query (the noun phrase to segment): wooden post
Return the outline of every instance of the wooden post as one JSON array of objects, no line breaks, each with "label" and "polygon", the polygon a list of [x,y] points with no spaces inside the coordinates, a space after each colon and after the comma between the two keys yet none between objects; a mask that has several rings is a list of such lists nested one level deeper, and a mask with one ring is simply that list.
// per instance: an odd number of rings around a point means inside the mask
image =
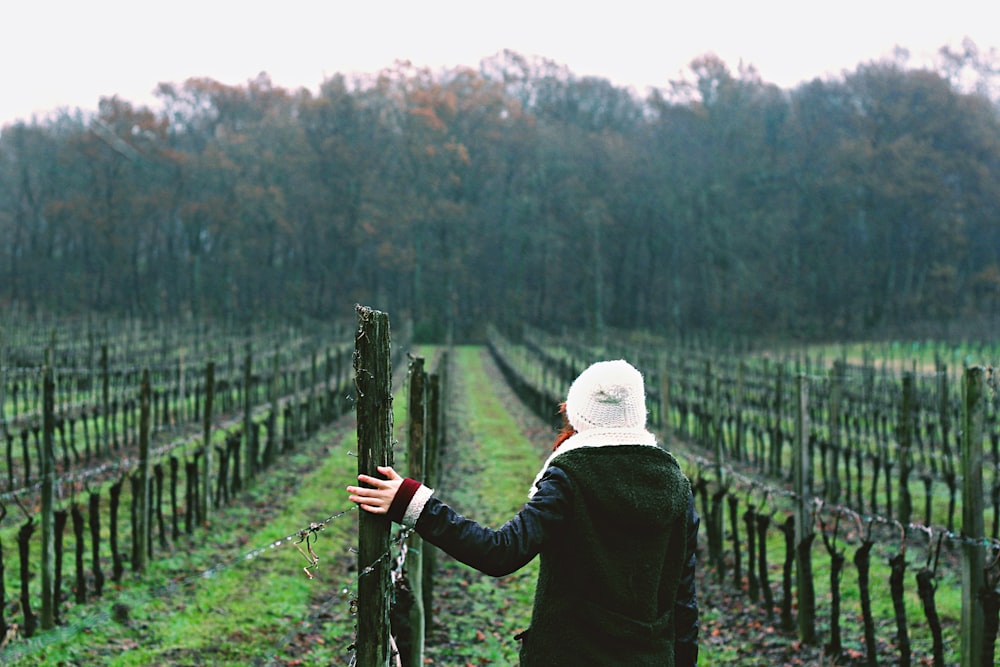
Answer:
[{"label": "wooden post", "polygon": [[[426,415],[427,419],[425,445],[425,484],[433,488],[438,486],[440,479],[438,462],[442,439],[440,396],[441,379],[443,375],[439,372],[428,375],[426,391]],[[422,586],[425,630],[433,627],[433,599],[434,577],[437,559],[437,549],[429,543],[424,543],[422,558]],[[439,367],[447,357],[445,352],[440,358]]]},{"label": "wooden post", "polygon": [[828,453],[829,460],[824,490],[826,501],[836,503],[840,501],[840,485],[839,466],[841,447],[840,425],[841,419],[841,400],[846,370],[846,363],[842,360],[835,360],[833,366],[831,377],[828,417],[829,421],[830,445]]},{"label": "wooden post", "polygon": [[224,379],[222,385],[225,389],[219,396],[221,402],[220,409],[221,413],[226,414],[231,412],[234,389],[239,390],[236,386],[235,360],[232,342],[227,347],[227,365],[223,375]]},{"label": "wooden post", "polygon": [[798,500],[795,519],[796,549],[796,586],[798,594],[798,627],[800,640],[804,643],[812,645],[817,643],[815,623],[815,596],[811,565],[810,547],[814,537],[811,508],[813,492],[812,458],[808,439],[808,378],[801,373],[796,376],[796,403],[794,457],[794,488]]},{"label": "wooden post", "polygon": [[[417,480],[424,480],[426,471],[425,464],[426,456],[425,443],[426,421],[426,374],[424,370],[424,359],[416,356],[410,364],[410,376],[408,410],[409,427],[408,458],[410,477]],[[419,534],[413,533],[409,538],[409,549],[407,553],[407,568],[411,575],[409,579],[414,601],[409,613],[410,632],[409,655],[404,657],[404,667],[422,667],[424,663],[425,618],[423,592],[423,568],[422,561],[423,543]]]},{"label": "wooden post", "polygon": [[[6,382],[5,373],[7,372],[6,355],[6,332],[4,327],[0,326],[0,435],[5,435],[7,432],[7,423],[5,410],[6,390]],[[8,472],[12,474],[11,467],[8,465]],[[13,486],[11,481],[10,488]]]},{"label": "wooden post", "polygon": [[100,361],[101,365],[102,380],[101,399],[102,430],[103,450],[98,452],[98,456],[110,453],[110,400],[108,346],[104,342],[101,346],[101,357]]},{"label": "wooden post", "polygon": [[670,379],[666,357],[660,362],[660,405],[659,409],[660,423],[660,427],[665,444],[670,441],[671,434],[670,411]]},{"label": "wooden post", "polygon": [[723,422],[721,411],[721,378],[714,376],[714,381],[710,383],[712,391],[712,408],[713,442],[717,483],[722,488],[726,487],[725,471],[724,467]]},{"label": "wooden post", "polygon": [[316,395],[319,378],[317,354],[317,350],[314,348],[311,353],[311,372],[309,394],[306,420],[307,428],[305,437],[310,437],[317,427],[316,423],[317,417],[317,405]]},{"label": "wooden post", "polygon": [[175,419],[177,424],[186,424],[188,411],[187,402],[187,394],[185,386],[185,376],[184,349],[179,350],[178,359],[178,367],[177,371],[178,377],[178,386],[177,390],[178,402],[178,406],[175,412]]},{"label": "wooden post", "polygon": [[337,403],[336,416],[338,417],[343,413],[344,407],[344,397],[343,392],[348,380],[345,376],[344,362],[346,355],[346,350],[338,351],[337,358],[337,368],[336,373],[335,388],[337,399]]},{"label": "wooden post", "polygon": [[334,394],[335,394],[332,383],[333,377],[333,361],[329,347],[325,351],[325,367],[323,400],[324,406],[322,418],[325,424],[335,420]]},{"label": "wooden post", "polygon": [[203,418],[203,459],[201,475],[202,491],[200,498],[200,504],[199,521],[204,522],[209,520],[211,510],[212,486],[212,447],[211,443],[212,423],[212,414],[215,372],[215,361],[208,361],[206,369],[206,379]]},{"label": "wooden post", "polygon": [[734,409],[735,411],[735,427],[734,450],[736,459],[745,462],[749,461],[749,455],[746,449],[743,424],[744,418],[745,386],[745,379],[747,368],[747,363],[745,359],[741,359],[738,366],[737,384],[736,388]]},{"label": "wooden post", "polygon": [[279,391],[280,373],[280,354],[278,349],[276,348],[272,357],[272,371],[269,386],[269,398],[271,406],[267,424],[268,438],[265,448],[265,464],[270,466],[278,449],[279,440],[277,432],[277,422],[280,409]]},{"label": "wooden post", "polygon": [[150,472],[149,449],[150,414],[150,404],[151,394],[149,369],[145,368],[142,374],[140,394],[139,460],[139,465],[137,473],[139,478],[138,487],[139,494],[136,500],[136,521],[135,525],[137,549],[135,554],[136,558],[132,569],[139,574],[145,573],[148,564],[150,527]]},{"label": "wooden post", "polygon": [[947,365],[940,361],[936,364],[938,399],[938,415],[941,431],[941,442],[946,456],[951,464],[950,417],[948,371]]},{"label": "wooden post", "polygon": [[256,453],[252,446],[253,431],[252,414],[252,398],[251,385],[253,380],[252,367],[253,360],[251,343],[247,341],[244,367],[244,403],[243,407],[244,413],[242,441],[243,441],[243,452],[245,464],[244,485],[248,488],[256,471]]},{"label": "wooden post", "polygon": [[300,437],[300,430],[302,419],[301,398],[300,394],[301,378],[302,373],[298,362],[293,358],[291,361],[291,378],[292,382],[291,393],[292,398],[288,405],[287,409],[288,419],[286,423],[291,427],[286,429],[289,433],[287,441],[283,447],[282,452],[293,447]]},{"label": "wooden post", "polygon": [[909,476],[912,469],[912,452],[915,396],[914,383],[914,377],[912,373],[906,373],[902,379],[902,401],[900,412],[898,429],[899,449],[899,489],[897,519],[905,528],[910,523],[912,512],[912,502],[909,490]]},{"label": "wooden post", "polygon": [[784,364],[780,363],[776,366],[773,429],[771,434],[769,472],[773,475],[781,475],[782,452],[783,446],[783,393]]},{"label": "wooden post", "polygon": [[22,636],[28,638],[34,635],[38,620],[32,609],[29,583],[31,578],[29,561],[30,557],[30,538],[35,529],[34,519],[29,517],[19,530],[17,536],[18,549],[20,564],[20,601],[24,619],[21,629]]},{"label": "wooden post", "polygon": [[[354,366],[357,402],[358,473],[378,477],[377,467],[393,465],[391,444],[393,428],[389,324],[387,314],[366,307],[356,306],[359,323],[355,341]],[[388,667],[390,658],[390,637],[389,604],[391,592],[390,579],[390,522],[384,517],[361,511],[359,515],[357,649],[357,667]]]},{"label": "wooden post", "polygon": [[983,661],[985,649],[985,614],[980,595],[985,583],[985,558],[983,540],[984,534],[982,465],[983,461],[983,442],[986,407],[985,369],[980,366],[967,368],[965,372],[961,450],[962,494],[962,558],[961,667],[980,667],[984,664],[991,664],[992,660]]},{"label": "wooden post", "polygon": [[46,351],[46,358],[43,374],[43,441],[41,463],[41,476],[42,482],[41,495],[42,563],[41,581],[42,585],[41,616],[40,620],[42,629],[51,629],[55,627],[56,592],[54,585],[54,481],[54,405],[53,350],[50,346]]},{"label": "wooden post", "polygon": [[[701,425],[702,431],[700,438],[702,446],[707,448],[715,443],[709,441],[709,436],[710,430],[714,425],[714,420],[716,416],[716,406],[714,398],[714,387],[711,360],[706,360],[704,366],[704,385],[702,405],[704,414]],[[717,458],[716,465],[720,463]]]}]

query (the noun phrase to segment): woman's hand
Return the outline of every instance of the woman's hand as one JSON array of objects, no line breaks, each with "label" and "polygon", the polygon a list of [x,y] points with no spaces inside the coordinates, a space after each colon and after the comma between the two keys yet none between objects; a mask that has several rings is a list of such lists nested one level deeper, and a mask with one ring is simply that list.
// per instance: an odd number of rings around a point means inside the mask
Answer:
[{"label": "woman's hand", "polygon": [[363,484],[369,484],[371,488],[366,487],[350,486],[346,487],[350,501],[357,503],[363,509],[374,514],[386,514],[389,509],[396,494],[403,481],[402,477],[391,466],[378,466],[377,471],[388,478],[382,479],[360,474],[357,479]]}]

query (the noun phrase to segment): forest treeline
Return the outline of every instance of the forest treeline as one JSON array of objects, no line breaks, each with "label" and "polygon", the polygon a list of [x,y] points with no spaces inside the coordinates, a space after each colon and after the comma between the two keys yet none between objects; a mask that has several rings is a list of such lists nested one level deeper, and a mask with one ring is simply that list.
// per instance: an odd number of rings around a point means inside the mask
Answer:
[{"label": "forest treeline", "polygon": [[364,302],[413,320],[419,339],[476,339],[487,323],[572,327],[727,332],[734,335],[857,336],[877,330],[997,312],[1000,299],[1000,121],[992,89],[999,67],[967,41],[959,51],[943,48],[937,68],[909,68],[901,55],[785,90],[763,81],[751,66],[734,69],[710,54],[694,59],[684,77],[642,94],[600,78],[580,77],[552,61],[503,52],[472,67],[434,72],[403,63],[367,77],[332,76],[315,91],[277,88],[266,74],[237,87],[202,78],[158,85],[158,109],[104,97],[93,114],[78,110],[4,127],[0,136],[0,304],[33,312],[114,312],[146,317],[331,318]]}]

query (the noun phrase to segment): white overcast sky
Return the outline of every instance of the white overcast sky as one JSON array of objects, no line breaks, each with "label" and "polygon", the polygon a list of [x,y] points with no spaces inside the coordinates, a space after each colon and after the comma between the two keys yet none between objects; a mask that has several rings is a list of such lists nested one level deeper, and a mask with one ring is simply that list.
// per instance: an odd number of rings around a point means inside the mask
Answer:
[{"label": "white overcast sky", "polygon": [[580,76],[599,76],[645,93],[648,86],[663,86],[677,78],[694,58],[712,51],[735,70],[741,61],[756,66],[763,80],[788,89],[815,77],[838,76],[865,63],[890,57],[896,45],[910,50],[913,62],[930,60],[941,46],[959,47],[963,38],[972,38],[982,52],[1000,48],[1000,0],[613,0],[599,3],[586,0],[420,0],[398,1],[356,0],[159,0],[5,0],[0,6],[0,125],[64,107],[94,110],[102,96],[117,95],[136,105],[156,105],[153,92],[158,82],[182,82],[193,75],[209,77],[228,84],[241,84],[265,71],[279,87],[316,89],[323,80],[337,73],[375,73],[401,59],[436,71],[461,65],[473,66],[504,49],[551,59]]}]

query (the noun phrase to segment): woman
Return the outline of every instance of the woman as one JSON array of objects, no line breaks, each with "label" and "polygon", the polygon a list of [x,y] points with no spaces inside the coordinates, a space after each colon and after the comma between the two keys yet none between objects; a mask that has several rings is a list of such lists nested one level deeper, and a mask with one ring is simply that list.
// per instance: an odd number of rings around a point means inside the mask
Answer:
[{"label": "woman", "polygon": [[390,466],[377,468],[386,480],[359,474],[360,486],[347,486],[350,499],[364,509],[415,529],[421,537],[466,564],[492,576],[504,576],[519,569],[539,554],[541,559],[530,628],[521,634],[520,663],[523,667],[568,665],[689,666],[698,663],[698,610],[694,578],[696,539],[699,525],[691,487],[674,457],[656,445],[655,436],[647,430],[643,379],[638,370],[623,360],[593,363],[571,384],[563,409],[566,425],[530,490],[528,503],[500,529],[490,529],[462,516],[432,495],[434,491],[414,480],[401,478]]}]

